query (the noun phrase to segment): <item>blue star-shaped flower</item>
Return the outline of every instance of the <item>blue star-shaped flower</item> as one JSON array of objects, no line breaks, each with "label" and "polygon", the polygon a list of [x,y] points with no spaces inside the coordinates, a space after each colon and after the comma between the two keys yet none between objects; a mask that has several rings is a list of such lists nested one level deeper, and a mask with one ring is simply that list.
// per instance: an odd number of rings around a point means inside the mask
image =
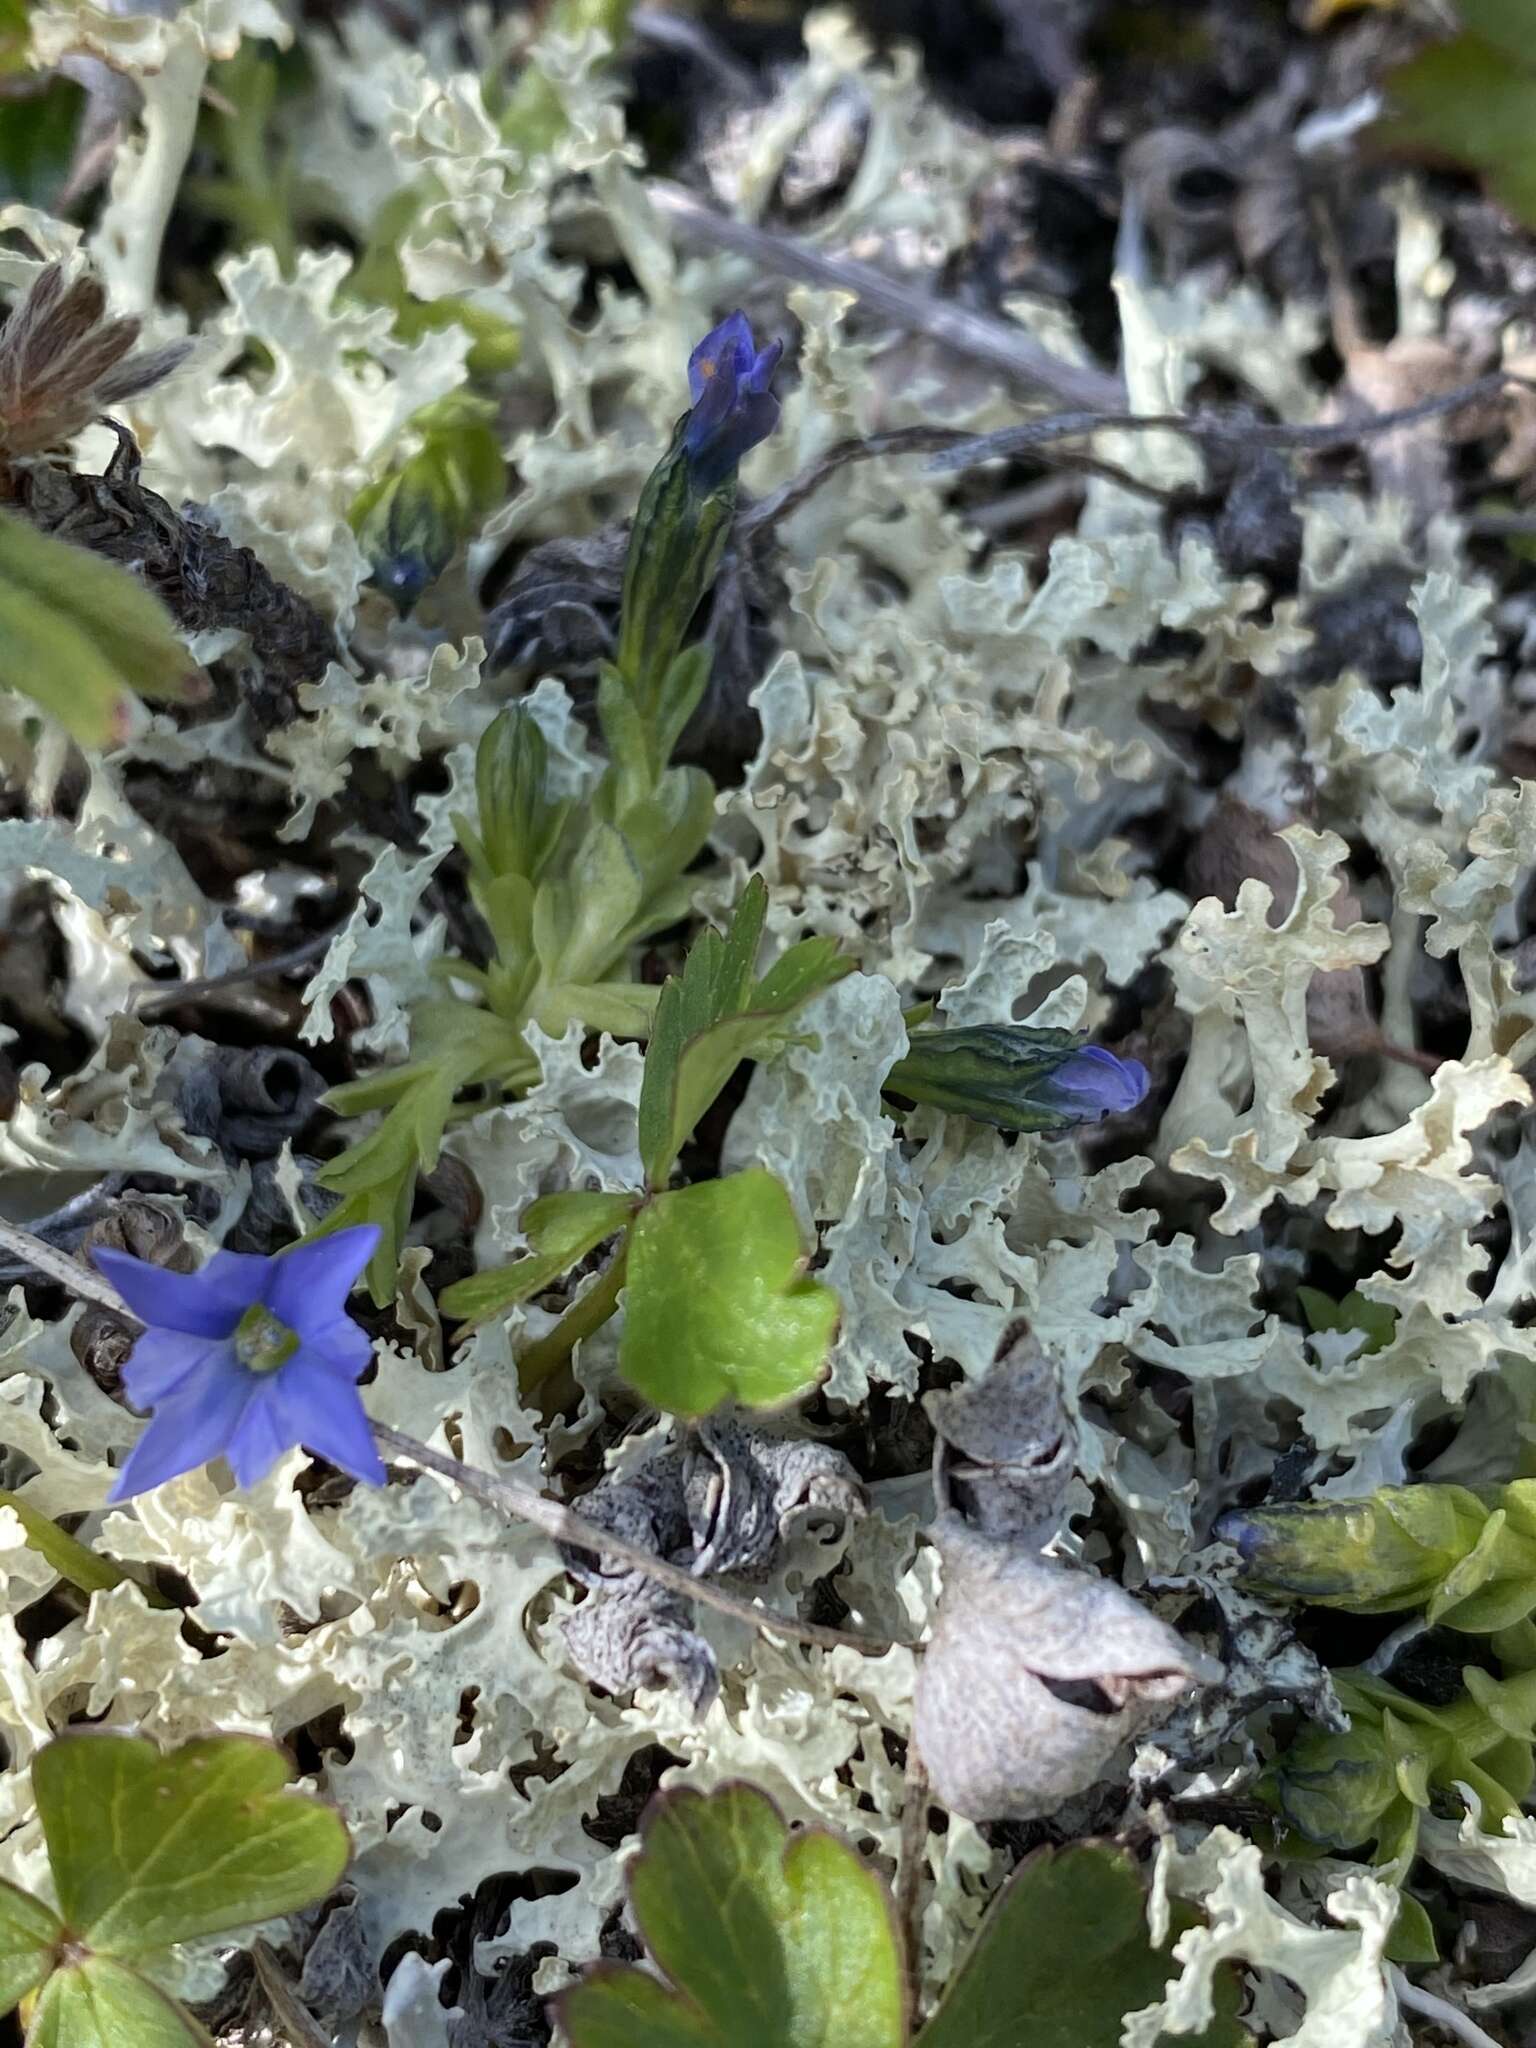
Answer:
[{"label": "blue star-shaped flower", "polygon": [[124,1387],[133,1406],[154,1412],[109,1495],[115,1503],[224,1455],[241,1487],[253,1486],[289,1448],[300,1445],[361,1480],[381,1484],[386,1477],[356,1385],[371,1358],[371,1341],[345,1311],[347,1297],[379,1241],[376,1226],[349,1228],[270,1257],[220,1251],[194,1274],[177,1273],[124,1253],[100,1248],[92,1260],[144,1327],[124,1368]]},{"label": "blue star-shaped flower", "polygon": [[684,448],[693,482],[702,493],[712,492],[732,476],[744,455],[775,431],[780,408],[769,387],[782,352],[782,343],[776,340],[759,352],[746,316],[737,309],[699,343],[689,358],[688,373],[693,406],[684,429]]}]

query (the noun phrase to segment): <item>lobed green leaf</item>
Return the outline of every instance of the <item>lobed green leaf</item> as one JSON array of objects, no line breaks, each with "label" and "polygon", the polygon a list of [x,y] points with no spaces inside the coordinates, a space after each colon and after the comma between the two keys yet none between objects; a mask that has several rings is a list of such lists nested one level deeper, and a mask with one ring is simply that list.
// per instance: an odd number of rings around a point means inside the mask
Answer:
[{"label": "lobed green leaf", "polygon": [[804,1276],[805,1252],[789,1196],[766,1169],[753,1170],[654,1196],[639,1210],[630,1228],[625,1322],[619,1366],[628,1383],[657,1406],[680,1415],[704,1415],[729,1399],[751,1407],[779,1405],[806,1393],[823,1374],[840,1310],[834,1291]]},{"label": "lobed green leaf", "polygon": [[129,1958],[296,1910],[325,1896],[339,1879],[350,1855],[346,1829],[335,1811],[289,1788],[295,1773],[283,1751],[259,1738],[233,1735],[196,1739],[164,1754],[148,1739],[91,1730],[62,1735],[40,1751],[32,1763],[33,1788],[62,1914],[72,1930],[97,1955]]}]

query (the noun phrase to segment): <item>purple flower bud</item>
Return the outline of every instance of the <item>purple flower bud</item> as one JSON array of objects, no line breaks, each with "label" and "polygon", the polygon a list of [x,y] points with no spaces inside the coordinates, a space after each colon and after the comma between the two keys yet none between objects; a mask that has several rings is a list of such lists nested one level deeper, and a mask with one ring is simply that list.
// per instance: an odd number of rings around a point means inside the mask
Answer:
[{"label": "purple flower bud", "polygon": [[1084,1046],[1050,1074],[1042,1090],[1064,1112],[1070,1112],[1076,1121],[1094,1121],[1107,1115],[1132,1110],[1145,1098],[1151,1082],[1146,1067],[1136,1059],[1123,1060],[1104,1048],[1090,1044]]},{"label": "purple flower bud", "polygon": [[1149,1075],[1139,1061],[1123,1060],[1099,1046],[1078,1044],[1075,1035],[1055,1027],[1008,1025],[918,1029],[911,1036],[907,1055],[893,1066],[884,1083],[890,1092],[1007,1129],[1037,1132],[1058,1132],[1136,1107],[1149,1091]]},{"label": "purple flower bud", "polygon": [[154,1412],[109,1495],[113,1502],[130,1498],[223,1454],[242,1488],[255,1484],[288,1449],[300,1444],[360,1480],[382,1484],[386,1474],[355,1384],[372,1358],[369,1338],[345,1313],[345,1300],[378,1243],[379,1230],[370,1225],[343,1230],[271,1257],[219,1251],[195,1274],[178,1273],[118,1251],[97,1249],[92,1260],[144,1327],[124,1367],[124,1387],[133,1406]]},{"label": "purple flower bud", "polygon": [[698,344],[689,359],[688,373],[693,406],[684,426],[683,446],[693,484],[706,495],[732,477],[744,455],[775,431],[781,409],[769,386],[782,352],[782,342],[775,341],[759,352],[746,316],[737,309]]}]

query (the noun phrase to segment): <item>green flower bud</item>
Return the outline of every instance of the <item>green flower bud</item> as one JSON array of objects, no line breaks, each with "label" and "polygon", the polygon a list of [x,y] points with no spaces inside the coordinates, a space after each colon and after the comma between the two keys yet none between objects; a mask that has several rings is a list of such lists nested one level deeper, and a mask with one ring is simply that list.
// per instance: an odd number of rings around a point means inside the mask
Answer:
[{"label": "green flower bud", "polygon": [[1150,1079],[1140,1062],[1121,1059],[1067,1031],[1052,1028],[1005,1025],[916,1031],[911,1034],[908,1054],[891,1068],[884,1085],[887,1092],[1006,1129],[1035,1132],[1063,1130],[1135,1107],[1146,1095]]},{"label": "green flower bud", "polygon": [[1447,1484],[1384,1488],[1366,1500],[1281,1505],[1229,1512],[1217,1525],[1216,1534],[1241,1552],[1249,1582],[1264,1593],[1359,1613],[1382,1613],[1423,1606],[1430,1620],[1465,1632],[1490,1633],[1509,1627],[1536,1610],[1536,1480],[1480,1491]]},{"label": "green flower bud", "polygon": [[461,544],[472,537],[499,500],[504,487],[505,467],[492,425],[493,407],[460,392],[421,412],[412,424],[423,436],[420,447],[399,468],[365,488],[354,501],[349,516],[377,583],[391,598],[402,615],[408,614],[428,586],[442,573]]},{"label": "green flower bud", "polygon": [[1469,1784],[1481,1802],[1483,1826],[1495,1834],[1529,1792],[1533,1774],[1532,1743],[1536,1735],[1536,1672],[1523,1671],[1501,1679],[1470,1666],[1462,1673],[1466,1691],[1447,1705],[1431,1707],[1362,1670],[1335,1674],[1336,1690],[1352,1725],[1342,1734],[1308,1725],[1275,1764],[1266,1785],[1284,1818],[1310,1842],[1342,1852],[1373,1843],[1377,1863],[1393,1863],[1403,1875],[1414,1851],[1419,1815],[1435,1800]]},{"label": "green flower bud", "polygon": [[514,704],[499,714],[482,736],[477,749],[475,770],[478,832],[461,818],[454,822],[481,889],[514,876],[532,884],[539,879],[557,845],[571,809],[570,800],[553,797],[549,788],[547,740],[534,717],[522,706]]},{"label": "green flower bud", "polygon": [[699,492],[684,440],[690,414],[683,416],[667,452],[646,482],[635,516],[627,555],[616,667],[643,714],[653,713],[667,674],[682,647],[690,623],[713,583],[731,528],[736,492],[734,474],[708,493]]}]

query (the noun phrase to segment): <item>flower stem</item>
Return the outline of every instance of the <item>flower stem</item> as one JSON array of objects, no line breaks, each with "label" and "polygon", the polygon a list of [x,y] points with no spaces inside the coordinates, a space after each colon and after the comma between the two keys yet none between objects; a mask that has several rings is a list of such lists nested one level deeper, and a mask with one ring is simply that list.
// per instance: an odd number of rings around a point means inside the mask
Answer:
[{"label": "flower stem", "polygon": [[811,1623],[756,1606],[633,1543],[571,1509],[520,1484],[486,1474],[376,1421],[372,1430],[379,1445],[454,1483],[463,1492],[510,1518],[530,1523],[557,1542],[601,1558],[620,1559],[687,1599],[709,1606],[755,1629],[827,1648],[849,1647],[869,1656],[881,1656],[892,1646],[891,1641]]},{"label": "flower stem", "polygon": [[517,1359],[519,1387],[524,1394],[531,1392],[570,1357],[576,1345],[598,1331],[614,1315],[625,1276],[626,1250],[622,1245],[598,1280],[574,1301],[551,1330],[527,1348]]}]

